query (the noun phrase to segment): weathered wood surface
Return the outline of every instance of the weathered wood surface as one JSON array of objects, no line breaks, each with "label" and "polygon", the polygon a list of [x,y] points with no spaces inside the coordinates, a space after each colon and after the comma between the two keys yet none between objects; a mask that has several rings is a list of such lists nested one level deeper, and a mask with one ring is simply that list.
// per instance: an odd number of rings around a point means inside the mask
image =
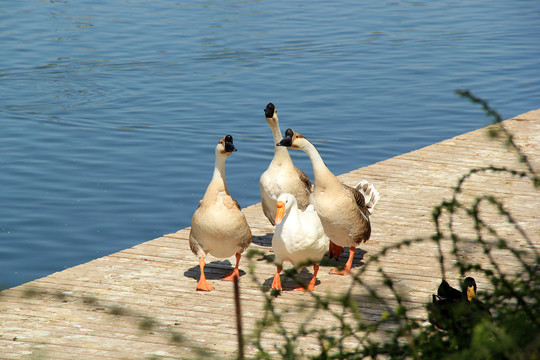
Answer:
[{"label": "weathered wood surface", "polygon": [[[234,258],[221,261],[208,256],[207,275],[216,289],[208,293],[195,292],[199,272],[197,259],[189,250],[188,240],[189,229],[182,230],[2,292],[0,298],[0,359],[107,359],[194,358],[197,347],[210,351],[213,357],[232,358],[236,356],[236,331],[232,283],[217,280],[231,269]],[[398,243],[405,239],[428,238],[433,234],[432,209],[444,198],[449,198],[458,179],[471,168],[490,165],[523,169],[523,164],[517,163],[517,155],[498,141],[487,138],[485,128],[345,174],[340,177],[346,184],[355,184],[363,178],[376,185],[382,196],[373,213],[373,231],[371,239],[359,248],[365,259],[386,246]],[[424,304],[439,284],[441,275],[435,244],[430,240],[390,252],[378,265],[394,278],[396,286],[415,310],[415,315],[425,319]],[[540,247],[540,194],[526,180],[504,174],[484,172],[473,176],[464,185],[460,200],[471,202],[479,193],[492,194],[501,200],[527,232],[536,248]],[[540,167],[540,109],[517,116],[504,122],[538,171]],[[257,284],[246,273],[240,283],[244,330],[247,335],[254,329],[256,320],[263,315],[263,298]],[[263,215],[260,203],[243,209],[254,233],[254,243],[250,246],[269,253],[273,228]],[[346,291],[352,283],[351,278],[329,275],[329,266],[324,266],[319,273],[316,293],[338,293]],[[499,216],[496,209],[484,206],[483,213],[502,235],[515,240],[514,246],[527,249],[527,245],[518,235],[514,227]],[[279,308],[312,301],[309,294],[285,290],[275,302]],[[255,272],[261,282],[270,283],[276,267],[258,260]],[[466,217],[458,215],[453,221],[460,236],[474,238],[474,231]],[[466,259],[486,263],[483,252],[472,244],[459,253]],[[501,251],[496,254],[506,271],[517,271],[519,267],[510,255]],[[378,318],[382,311],[368,301],[360,309],[366,318]],[[380,274],[374,266],[368,268],[363,277],[369,284],[380,284]],[[446,265],[447,277],[452,285],[456,285],[459,275],[449,261]],[[292,326],[305,315],[292,313],[284,318]],[[481,276],[475,275],[480,289],[489,289],[489,284]],[[305,350],[316,349],[316,343],[308,339],[301,344]],[[311,321],[324,327],[331,320],[319,316]],[[279,340],[277,335],[270,333],[265,337],[267,343]],[[359,298],[366,295],[365,289],[355,287],[354,292]],[[364,267],[360,253],[355,260],[355,268]],[[248,261],[244,258],[239,265],[247,271]],[[442,246],[449,259],[450,243]],[[254,347],[247,345],[246,354],[253,353]],[[293,283],[284,283],[285,288],[291,288]],[[381,291],[391,301],[392,295]]]}]

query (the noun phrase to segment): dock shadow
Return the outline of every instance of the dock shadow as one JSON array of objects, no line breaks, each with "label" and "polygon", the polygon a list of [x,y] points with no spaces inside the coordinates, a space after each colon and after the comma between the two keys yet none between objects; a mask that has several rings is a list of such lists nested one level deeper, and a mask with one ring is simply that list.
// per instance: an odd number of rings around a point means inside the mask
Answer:
[{"label": "dock shadow", "polygon": [[[346,248],[342,253],[337,260],[333,258],[329,258],[327,252],[320,263],[320,267],[327,267],[344,268],[346,262],[347,262],[349,254],[349,248]],[[362,249],[356,248],[351,269],[352,269],[365,265],[364,258],[367,253],[368,252]]]},{"label": "dock shadow", "polygon": [[[229,274],[234,268],[234,267],[229,260],[223,260],[221,261],[213,261],[206,264],[204,270],[205,275],[208,280],[218,280]],[[199,265],[195,265],[184,272],[184,276],[192,279],[198,280],[200,276],[200,270]],[[246,275],[246,272],[240,268],[239,271],[240,277]],[[240,266],[242,265],[240,262]]]},{"label": "dock shadow", "polygon": [[[282,285],[282,291],[293,291],[300,285],[291,277],[287,275],[282,271],[280,274]],[[302,284],[307,286],[312,278],[313,274],[308,268],[304,267],[295,275]],[[263,286],[271,289],[274,277],[272,276],[263,281]],[[321,282],[317,279],[315,286],[319,285]],[[276,297],[279,294],[279,290],[275,293]]]},{"label": "dock shadow", "polygon": [[261,246],[266,247],[270,249],[272,248],[272,241],[273,233],[267,233],[264,235],[254,235],[252,238],[252,243]]}]

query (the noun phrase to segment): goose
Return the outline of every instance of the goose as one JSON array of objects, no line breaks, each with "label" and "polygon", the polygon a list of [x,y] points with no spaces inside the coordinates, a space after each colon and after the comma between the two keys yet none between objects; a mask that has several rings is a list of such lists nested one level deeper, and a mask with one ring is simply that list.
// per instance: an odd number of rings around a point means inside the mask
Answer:
[{"label": "goose", "polygon": [[[259,181],[262,207],[264,213],[272,225],[275,225],[276,207],[276,200],[281,193],[290,193],[296,197],[298,205],[301,210],[305,210],[309,203],[309,196],[311,192],[311,182],[306,174],[294,166],[287,149],[283,147],[274,146],[274,156],[268,168],[261,176]],[[272,131],[274,140],[274,144],[282,140],[277,113],[274,104],[269,103],[264,110],[266,120]]]},{"label": "goose", "polygon": [[341,183],[337,177],[328,169],[315,146],[301,134],[295,132],[291,129],[287,129],[285,136],[277,145],[306,152],[311,160],[314,174],[314,187],[308,201],[313,205],[321,220],[325,233],[330,239],[328,255],[337,259],[345,246],[349,248],[349,257],[343,270],[332,269],[331,274],[345,275],[350,273],[356,247],[370,238],[371,232],[370,216],[380,196],[374,186],[363,179],[356,187],[351,187]]},{"label": "goose", "polygon": [[437,295],[432,294],[432,303],[428,305],[429,321],[437,328],[443,330],[450,330],[462,332],[470,329],[479,321],[485,317],[492,316],[486,306],[480,301],[476,299],[476,294],[477,286],[474,278],[468,277],[462,282],[462,292],[450,286],[444,278],[438,288]]},{"label": "goose", "polygon": [[225,161],[235,150],[232,135],[227,135],[218,142],[215,151],[215,164],[213,176],[201,201],[192,218],[189,239],[191,251],[199,257],[200,277],[197,286],[198,291],[210,291],[215,288],[206,280],[204,271],[205,263],[205,258],[208,253],[217,258],[226,258],[236,255],[236,264],[234,270],[222,279],[230,281],[239,276],[239,263],[242,253],[252,241],[252,234],[249,226],[238,202],[232,198],[227,187],[225,177]]},{"label": "goose", "polygon": [[314,290],[317,275],[319,268],[319,264],[329,246],[329,240],[325,233],[319,217],[311,204],[305,211],[299,210],[297,201],[294,195],[285,192],[278,197],[276,205],[276,217],[275,221],[276,225],[272,241],[272,249],[274,250],[277,269],[273,279],[272,288],[276,290],[282,290],[280,275],[284,261],[290,261],[294,267],[308,263],[313,263],[313,276],[307,287],[297,287],[296,290],[305,290],[310,292]]}]

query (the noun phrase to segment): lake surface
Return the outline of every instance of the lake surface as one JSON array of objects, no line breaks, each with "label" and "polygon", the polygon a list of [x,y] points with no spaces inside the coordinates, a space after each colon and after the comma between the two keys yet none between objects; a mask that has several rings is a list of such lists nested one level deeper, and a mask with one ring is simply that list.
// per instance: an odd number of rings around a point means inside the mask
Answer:
[{"label": "lake surface", "polygon": [[[187,227],[212,175],[216,142],[226,134],[231,134],[238,150],[227,161],[227,183],[232,194],[244,207],[260,201],[258,180],[273,156],[273,140],[262,111],[269,101],[277,106],[282,131],[290,127],[314,141],[329,168],[337,175],[473,130],[491,122],[478,107],[455,95],[455,89],[467,89],[487,100],[505,119],[540,107],[540,1],[389,2],[385,1],[343,1],[333,4],[299,1],[166,1],[162,0],[104,1],[0,1],[0,287],[11,287]],[[305,153],[293,152],[294,163],[312,177],[311,165]]]}]

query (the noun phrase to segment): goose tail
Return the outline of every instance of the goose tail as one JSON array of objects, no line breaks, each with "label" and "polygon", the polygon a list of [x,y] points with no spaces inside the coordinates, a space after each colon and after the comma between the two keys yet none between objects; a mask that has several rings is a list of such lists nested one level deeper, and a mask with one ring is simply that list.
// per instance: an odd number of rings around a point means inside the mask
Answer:
[{"label": "goose tail", "polygon": [[374,208],[380,197],[379,193],[374,186],[367,181],[366,180],[362,180],[354,187],[361,192],[364,197],[366,206],[371,215]]}]

